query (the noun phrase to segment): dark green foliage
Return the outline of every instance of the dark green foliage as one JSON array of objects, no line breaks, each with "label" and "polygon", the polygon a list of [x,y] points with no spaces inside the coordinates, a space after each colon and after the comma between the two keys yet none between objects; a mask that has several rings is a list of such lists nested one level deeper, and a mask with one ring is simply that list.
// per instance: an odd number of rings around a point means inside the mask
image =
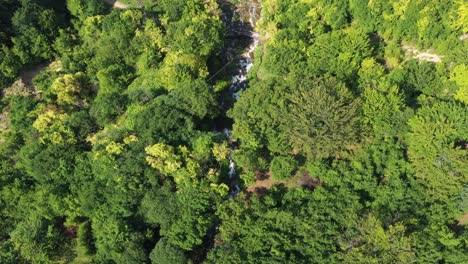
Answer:
[{"label": "dark green foliage", "polygon": [[34,177],[37,181],[46,183],[52,181],[58,184],[65,184],[73,171],[73,156],[76,150],[68,146],[52,145],[45,145],[38,142],[31,142],[22,148],[19,153],[20,161],[19,166],[27,172],[30,176]]},{"label": "dark green foliage", "polygon": [[93,232],[95,239],[95,244],[97,252],[96,259],[101,262],[130,263],[147,263],[147,256],[141,246],[143,239],[141,234],[132,229],[127,225],[126,225],[124,220],[111,215],[107,215],[99,218],[95,218],[92,224],[93,228]]},{"label": "dark green foliage", "polygon": [[151,251],[150,258],[152,262],[152,263],[157,264],[155,263],[166,264],[182,264],[186,263],[187,260],[185,256],[183,251],[167,243],[166,239],[161,239],[156,245],[152,252]]},{"label": "dark green foliage", "polygon": [[13,50],[5,45],[1,45],[0,55],[2,59],[0,67],[1,73],[2,73],[0,81],[2,86],[5,85],[7,80],[16,77],[21,66],[21,64],[20,60]]},{"label": "dark green foliage", "polygon": [[27,134],[30,130],[30,126],[33,120],[33,118],[28,114],[36,107],[36,101],[30,97],[25,97],[16,96],[8,98],[10,109],[9,107],[10,114],[9,118],[10,120],[10,124],[13,130],[23,134]]},{"label": "dark green foliage", "polygon": [[12,30],[13,31],[11,22],[11,18],[14,13],[19,6],[17,0],[4,0],[0,2],[1,3],[0,8],[0,43],[7,43],[9,42],[9,38],[13,34]]},{"label": "dark green foliage", "polygon": [[216,116],[216,100],[213,92],[209,85],[203,81],[197,80],[193,82],[188,82],[180,84],[177,88],[170,93],[170,95],[177,103],[175,106],[183,111],[201,119],[208,117],[212,117]]},{"label": "dark green foliage", "polygon": [[271,162],[270,167],[272,178],[278,180],[284,180],[290,178],[297,167],[297,162],[293,157],[289,157],[275,156]]},{"label": "dark green foliage", "polygon": [[80,0],[67,0],[67,7],[71,14],[79,19],[79,20],[83,20],[90,16],[100,15],[105,13],[106,9],[107,9],[105,4],[104,1],[94,0],[86,0],[88,1]]},{"label": "dark green foliage", "polygon": [[245,205],[241,199],[231,201],[221,208],[219,215],[223,222],[220,239],[224,241],[211,252],[208,258],[208,263],[237,263],[241,262],[270,263],[281,263],[285,261],[295,263],[309,263],[336,262],[335,247],[341,231],[351,227],[356,220],[356,214],[359,209],[357,198],[344,188],[329,190],[322,188],[317,189],[313,192],[299,189],[291,190],[286,193],[280,188],[274,188],[262,199],[252,197],[250,205]]},{"label": "dark green foliage", "polygon": [[263,157],[262,152],[257,150],[247,148],[243,148],[234,152],[234,157],[236,161],[238,166],[242,167],[245,171],[253,172],[257,170],[262,170],[267,169],[268,163],[268,161]]},{"label": "dark green foliage", "polygon": [[[15,53],[19,56],[21,62],[25,64],[37,62],[38,60],[51,58],[53,52],[50,45],[57,33],[58,26],[60,25],[59,19],[56,13],[52,10],[46,9],[31,1],[23,1],[21,8],[17,10],[12,18],[12,26],[16,36],[13,40]],[[34,45],[30,45],[29,43],[34,43]]]},{"label": "dark green foliage", "polygon": [[160,96],[148,105],[141,108],[136,108],[134,112],[130,108],[129,115],[129,127],[139,133],[143,139],[148,140],[152,139],[157,141],[162,140],[167,140],[173,142],[177,142],[181,140],[187,141],[190,136],[193,132],[195,125],[190,115],[189,114],[177,109],[177,101],[169,96]]},{"label": "dark green foliage", "polygon": [[163,187],[147,193],[142,201],[141,208],[147,222],[153,224],[159,225],[162,230],[166,230],[170,227],[172,220],[176,218],[178,209],[177,206],[177,201],[175,195],[173,194],[171,186],[165,185]]},{"label": "dark green foliage", "polygon": [[0,243],[0,261],[1,263],[10,264],[15,264],[26,263],[26,261],[25,260],[20,258],[19,253],[17,250],[15,250],[13,242],[9,241],[5,241],[7,242]]},{"label": "dark green foliage", "polygon": [[15,229],[11,234],[11,238],[14,243],[21,245],[19,249],[22,255],[25,259],[34,263],[39,263],[50,262],[58,259],[60,254],[60,249],[64,250],[64,238],[60,233],[57,227],[53,222],[45,219],[42,219],[37,216],[32,216],[29,218],[25,219],[17,225]]},{"label": "dark green foliage", "polygon": [[[465,83],[458,76],[463,66],[456,66],[465,57],[462,51],[467,41],[460,41],[459,36],[463,35],[463,4],[434,1],[349,1],[349,7],[342,1],[315,1],[311,3],[283,0],[263,2],[262,20],[257,25],[261,34],[267,39],[257,51],[248,89],[240,94],[240,99],[229,114],[234,120],[233,136],[242,143],[233,156],[245,172],[241,176],[250,186],[248,190],[261,197],[260,201],[273,204],[273,208],[262,210],[258,217],[263,217],[287,205],[283,202],[275,204],[269,196],[274,192],[263,179],[265,166],[260,160],[272,160],[270,167],[272,178],[289,177],[291,173],[279,173],[283,167],[293,170],[285,160],[305,158],[306,174],[296,183],[288,183],[289,189],[293,184],[314,188],[314,194],[322,188],[345,188],[358,197],[359,203],[366,209],[358,213],[360,221],[350,225],[335,242],[337,254],[326,259],[326,263],[395,263],[444,261],[457,264],[465,261],[466,244],[462,241],[466,231],[464,227],[454,225],[464,209],[463,192],[466,157],[465,107],[455,102],[457,87],[450,80],[450,71],[454,72],[451,78],[457,83]],[[323,263],[316,259],[318,254],[326,252],[323,248],[314,251],[314,256],[304,256],[311,245],[301,250],[301,256],[297,257],[287,249],[275,250],[274,243],[294,228],[272,227],[265,218],[243,229],[237,227],[257,217],[252,215],[243,219],[242,214],[256,209],[256,197],[250,197],[248,205],[220,215],[222,219],[237,219],[223,222],[220,231],[222,243],[210,253],[209,260],[214,263],[233,263],[247,261],[261,263],[292,262]],[[445,56],[441,64],[414,60],[400,48],[403,44],[416,47],[420,50]],[[257,237],[266,230],[274,230],[275,238]],[[310,217],[303,217],[303,223],[293,225],[304,227],[314,222]],[[291,235],[305,243],[304,235]],[[285,239],[281,244],[290,246],[295,243]],[[313,215],[321,215],[321,208]]]},{"label": "dark green foliage", "polygon": [[44,60],[52,59],[54,52],[52,45],[53,41],[58,35],[58,29],[64,25],[64,21],[57,12],[64,11],[60,4],[52,4],[47,1],[32,1],[28,0],[18,1],[12,1],[8,0],[0,2],[0,11],[1,15],[0,24],[0,87],[10,84],[17,75],[22,67],[32,64],[36,64]]},{"label": "dark green foliage", "polygon": [[288,113],[284,122],[284,127],[290,127],[285,132],[288,136],[289,141],[295,151],[305,155],[309,158],[314,159],[326,158],[338,154],[339,151],[344,149],[357,142],[360,130],[358,117],[359,111],[359,100],[354,99],[352,95],[343,84],[333,79],[316,80],[299,84],[300,86],[294,90],[289,99]]}]

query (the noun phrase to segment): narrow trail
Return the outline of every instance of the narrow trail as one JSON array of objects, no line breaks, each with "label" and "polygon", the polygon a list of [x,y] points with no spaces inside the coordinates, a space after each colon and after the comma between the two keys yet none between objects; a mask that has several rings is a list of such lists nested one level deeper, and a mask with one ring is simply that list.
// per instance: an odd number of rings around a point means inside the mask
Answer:
[{"label": "narrow trail", "polygon": [[103,1],[110,5],[111,5],[115,8],[122,9],[124,9],[128,8],[128,5],[124,3],[118,1],[112,0],[105,0]]},{"label": "narrow trail", "polygon": [[[33,80],[39,73],[46,69],[54,71],[60,71],[61,69],[59,62],[54,62],[49,64],[42,63],[37,65],[24,68],[20,73],[18,78],[8,87],[3,87],[1,90],[0,95],[3,99],[12,96],[19,96],[26,97],[33,96],[38,97],[40,93],[34,85]],[[10,107],[8,106],[0,110],[0,142],[3,142],[4,140],[1,136],[1,134],[9,129],[9,123]]]},{"label": "narrow trail", "polygon": [[436,63],[440,63],[442,60],[443,56],[438,55],[434,53],[432,53],[428,50],[423,52],[418,50],[416,47],[407,45],[403,45],[402,48],[409,57],[410,55],[413,59],[417,59],[420,61],[424,61]]}]

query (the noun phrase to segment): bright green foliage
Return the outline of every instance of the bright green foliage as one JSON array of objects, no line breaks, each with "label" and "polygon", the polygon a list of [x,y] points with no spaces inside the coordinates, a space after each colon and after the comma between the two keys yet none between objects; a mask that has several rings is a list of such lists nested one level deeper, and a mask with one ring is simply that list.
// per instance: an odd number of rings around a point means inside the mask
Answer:
[{"label": "bright green foliage", "polygon": [[199,56],[208,56],[220,43],[220,32],[222,27],[222,23],[219,17],[219,12],[216,6],[216,2],[212,0],[202,2],[190,0],[181,17],[177,22],[169,23],[167,27],[167,35],[171,44],[169,46],[170,51],[174,52],[185,51],[185,52]]},{"label": "bright green foliage", "polygon": [[454,67],[450,74],[450,79],[455,82],[458,86],[458,89],[454,98],[464,103],[464,104],[468,104],[468,69],[466,65],[462,64],[463,65],[458,65]]},{"label": "bright green foliage", "polygon": [[76,142],[74,137],[73,132],[70,128],[65,125],[66,120],[69,116],[67,114],[58,112],[51,109],[49,109],[38,115],[37,119],[34,121],[33,126],[36,130],[42,134],[41,140],[44,142],[49,141],[53,144],[72,144]]},{"label": "bright green foliage", "polygon": [[148,153],[147,161],[152,167],[160,171],[165,174],[170,174],[176,172],[180,168],[182,164],[179,160],[181,160],[176,155],[173,147],[161,143],[145,148],[147,155]]},{"label": "bright green foliage", "polygon": [[227,144],[225,143],[223,144],[214,144],[212,151],[212,153],[215,158],[218,162],[221,162],[227,159],[229,155],[230,150]]},{"label": "bright green foliage", "polygon": [[409,145],[408,148],[408,154],[414,168],[416,177],[425,187],[430,194],[429,198],[436,200],[440,199],[444,200],[453,195],[459,193],[464,184],[468,179],[468,172],[466,164],[466,155],[463,144],[467,141],[468,131],[467,120],[468,114],[467,109],[456,103],[439,102],[431,106],[426,105],[419,109],[415,117],[408,121],[411,131],[408,136]]},{"label": "bright green foliage", "polygon": [[79,72],[73,75],[67,74],[58,78],[54,81],[51,87],[52,93],[56,94],[57,98],[57,104],[64,106],[70,106],[82,108],[88,106],[87,99],[90,92],[90,86],[84,73]]},{"label": "bright green foliage", "polygon": [[199,78],[204,78],[208,76],[208,74],[205,62],[199,57],[195,55],[187,53],[183,53],[179,51],[167,54],[165,58],[161,67],[156,75],[156,80],[162,84],[167,90],[172,90],[176,88],[178,84],[186,80],[191,80]]},{"label": "bright green foliage", "polygon": [[388,230],[384,230],[381,224],[376,218],[371,215],[368,218],[358,225],[358,232],[357,237],[349,237],[344,251],[346,252],[342,257],[343,263],[409,263],[414,262],[416,258],[412,244],[412,237],[405,237],[405,227],[401,224],[392,225],[388,227]]},{"label": "bright green foliage", "polygon": [[385,69],[383,65],[379,64],[374,58],[367,58],[362,61],[361,66],[358,72],[359,80],[359,84],[360,88],[371,88],[376,89],[384,80]]},{"label": "bright green foliage", "polygon": [[92,231],[91,227],[91,223],[88,221],[86,221],[80,224],[79,223],[77,234],[77,242],[76,249],[77,257],[86,258],[92,256],[92,255],[95,251]]},{"label": "bright green foliage", "polygon": [[272,151],[281,153],[289,150],[286,136],[280,132],[281,125],[284,114],[285,105],[284,98],[289,89],[272,81],[253,84],[249,89],[242,93],[241,99],[234,106],[229,115],[236,120],[233,126],[233,136],[243,140],[243,148],[247,148],[258,149],[263,147],[267,147]]},{"label": "bright green foliage", "polygon": [[408,110],[404,109],[404,100],[402,95],[397,86],[386,87],[380,84],[376,88],[366,87],[363,93],[363,100],[362,108],[364,117],[363,118],[364,123],[370,126],[374,132],[376,134],[380,136],[395,136],[401,134],[405,129],[407,118],[412,113]]}]

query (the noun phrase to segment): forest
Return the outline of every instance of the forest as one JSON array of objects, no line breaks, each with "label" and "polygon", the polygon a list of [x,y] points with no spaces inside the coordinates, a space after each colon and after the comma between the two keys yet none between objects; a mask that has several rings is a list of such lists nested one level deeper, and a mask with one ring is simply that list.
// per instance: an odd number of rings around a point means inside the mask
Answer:
[{"label": "forest", "polygon": [[223,0],[0,0],[0,264],[52,263],[93,264],[277,263],[468,264],[468,1],[462,0]]}]

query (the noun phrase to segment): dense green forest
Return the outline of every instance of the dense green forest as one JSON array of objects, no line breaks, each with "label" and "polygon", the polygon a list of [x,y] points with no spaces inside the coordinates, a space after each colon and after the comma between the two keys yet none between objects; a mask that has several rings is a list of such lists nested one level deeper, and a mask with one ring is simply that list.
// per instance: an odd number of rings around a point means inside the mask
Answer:
[{"label": "dense green forest", "polygon": [[[0,87],[2,92],[0,122],[0,264],[42,263],[159,263],[163,264],[196,263],[468,263],[468,1],[462,0],[131,0],[119,2],[98,0],[0,0]],[[238,94],[231,91],[241,60],[252,53],[253,64],[240,69],[247,75]]]}]

